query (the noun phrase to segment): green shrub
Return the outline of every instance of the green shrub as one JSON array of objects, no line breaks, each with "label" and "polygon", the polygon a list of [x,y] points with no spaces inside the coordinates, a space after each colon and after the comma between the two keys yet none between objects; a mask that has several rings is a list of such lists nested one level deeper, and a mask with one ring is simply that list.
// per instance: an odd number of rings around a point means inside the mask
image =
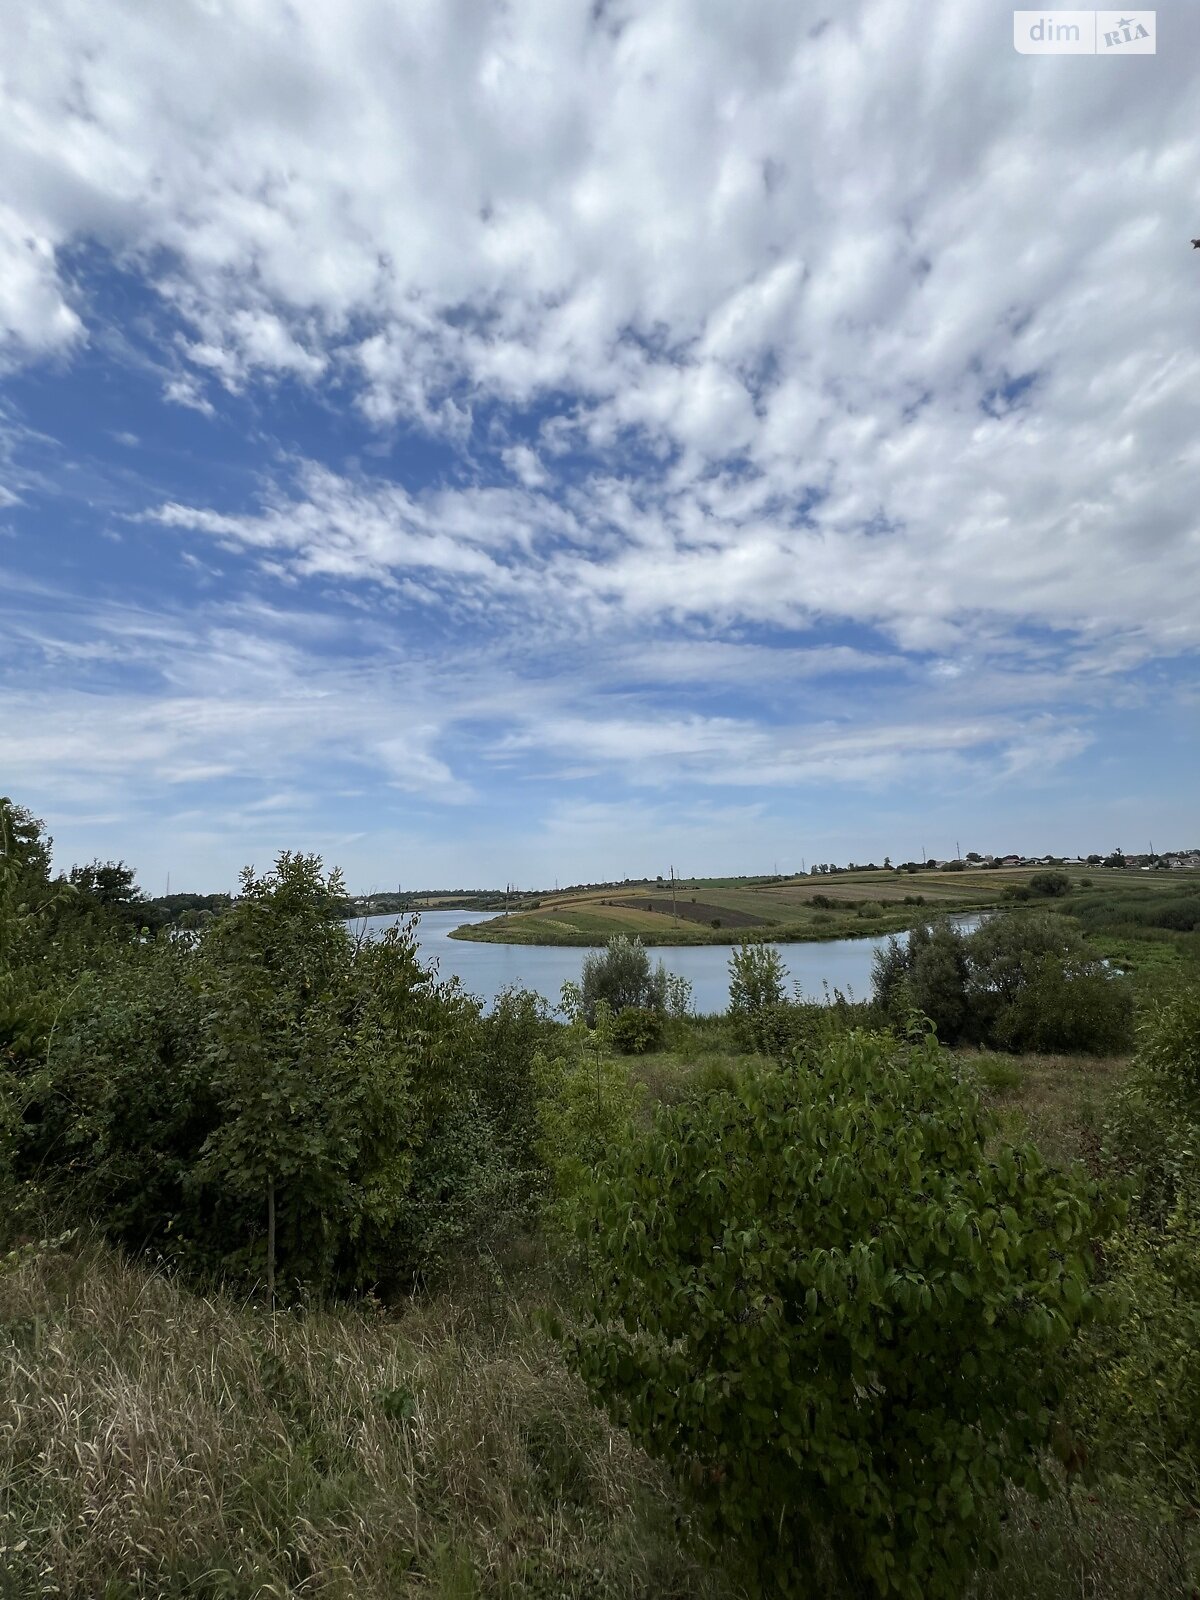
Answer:
[{"label": "green shrub", "polygon": [[1044,954],[1027,962],[1022,986],[1012,1001],[996,1015],[990,1036],[997,1047],[1018,1052],[1082,1052],[1095,1055],[1113,1055],[1129,1049],[1132,1031],[1132,993],[1128,983],[1099,962],[1082,957],[1058,958]]},{"label": "green shrub", "polygon": [[1067,873],[1060,870],[1051,870],[1032,874],[1028,886],[1031,896],[1037,898],[1058,898],[1069,894],[1071,886]]},{"label": "green shrub", "polygon": [[85,1207],[112,1237],[209,1274],[311,1293],[339,1292],[427,1274],[473,1231],[490,1229],[534,1184],[533,1085],[522,1051],[547,1023],[528,1000],[502,1002],[497,1019],[483,1025],[477,1004],[421,967],[411,927],[395,927],[376,943],[352,940],[341,919],[341,881],[312,857],[283,855],[265,877],[245,876],[239,901],[194,938],[104,944],[62,1005],[42,1062],[23,1081],[23,1169],[53,1177],[68,1204]]},{"label": "green shrub", "polygon": [[1081,1363],[1087,1371],[1082,1408],[1093,1469],[1123,1481],[1165,1521],[1192,1521],[1200,1496],[1200,1184],[1190,1171],[1176,1190],[1171,1208],[1158,1226],[1139,1220],[1105,1244],[1111,1311],[1092,1331]]},{"label": "green shrub", "polygon": [[773,1049],[766,1034],[774,1030],[766,1026],[768,1013],[777,1013],[785,1000],[786,969],[777,948],[759,941],[747,940],[733,950],[728,960],[729,992],[727,1012],[744,1047],[766,1051]]},{"label": "green shrub", "polygon": [[113,1237],[141,1245],[170,1238],[173,1249],[198,1259],[214,1236],[242,1245],[245,1231],[222,1194],[195,1180],[201,1148],[219,1122],[218,1102],[204,1058],[204,1011],[190,978],[194,955],[182,942],[126,945],[80,979],[61,1015],[42,1068],[27,1081],[25,1170],[44,1173],[63,1190],[67,1203],[95,1216]]},{"label": "green shrub", "polygon": [[531,1163],[536,1135],[537,1090],[532,1069],[537,1054],[553,1053],[563,1029],[551,1016],[547,1003],[540,994],[511,985],[499,993],[489,1014],[482,1019],[471,1082],[491,1124],[496,1138],[503,1144],[511,1160],[525,1167]]},{"label": "green shrub", "polygon": [[874,953],[873,997],[885,1018],[902,1027],[914,1010],[930,1018],[943,1042],[954,1043],[965,1039],[1012,1051],[1119,1053],[1129,1047],[1132,1031],[1132,991],[1119,975],[1089,956],[1080,934],[1067,919],[1050,913],[1014,914],[992,917],[972,933],[961,933],[946,921],[914,928],[905,944],[894,937]]},{"label": "green shrub", "polygon": [[664,1018],[661,1012],[639,1007],[624,1007],[613,1022],[612,1037],[615,1047],[625,1055],[642,1055],[661,1047],[664,1035]]},{"label": "green shrub", "polygon": [[993,1093],[1007,1093],[1020,1088],[1024,1081],[1024,1075],[1020,1067],[1008,1059],[993,1057],[986,1057],[973,1064],[974,1073],[984,1088]]},{"label": "green shrub", "polygon": [[1117,1053],[1128,1048],[1132,1038],[1132,992],[1127,982],[1088,955],[1080,935],[1069,922],[1049,912],[992,917],[965,939],[970,974],[969,995],[978,1034],[1001,1048],[1015,1051]]},{"label": "green shrub", "polygon": [[552,1057],[539,1056],[533,1065],[537,1087],[538,1154],[550,1176],[556,1199],[552,1215],[558,1215],[586,1187],[597,1167],[612,1150],[628,1142],[642,1094],[641,1087],[633,1083],[625,1064],[611,1057],[613,1019],[605,1002],[597,1001],[593,1028],[589,1029],[580,1009],[574,1008],[574,1020],[563,1036],[559,1053]]},{"label": "green shrub", "polygon": [[639,938],[616,935],[610,938],[602,951],[589,950],[583,960],[579,988],[585,1017],[590,1026],[594,1021],[597,1003],[603,1001],[614,1015],[629,1006],[662,1011],[666,1009],[668,976],[661,959],[652,970],[649,955]]},{"label": "green shrub", "polygon": [[1115,1099],[1105,1131],[1105,1153],[1110,1165],[1134,1178],[1136,1216],[1147,1225],[1161,1229],[1184,1190],[1200,1150],[1200,979],[1190,977],[1151,997],[1139,1021],[1136,1054]]},{"label": "green shrub", "polygon": [[823,1551],[850,1593],[959,1597],[976,1560],[995,1549],[1005,1482],[1041,1488],[1039,1461],[1066,1375],[1065,1350],[1092,1309],[1089,1242],[1105,1218],[1089,1185],[1045,1168],[1034,1150],[1002,1144],[989,1156],[990,1121],[932,1039],[905,1048],[888,1036],[849,1032],[792,1067],[747,1072],[735,1086],[660,1114],[652,1131],[610,1150],[578,1198],[577,1225],[591,1262],[585,1320],[571,1357],[591,1391],[648,1451],[668,1460],[769,1593],[807,1594]]}]

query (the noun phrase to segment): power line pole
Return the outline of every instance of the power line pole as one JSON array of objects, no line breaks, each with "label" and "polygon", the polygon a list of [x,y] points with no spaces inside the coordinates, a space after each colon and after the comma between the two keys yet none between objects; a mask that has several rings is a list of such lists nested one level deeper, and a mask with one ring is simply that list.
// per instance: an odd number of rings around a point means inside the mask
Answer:
[{"label": "power line pole", "polygon": [[673,865],[670,868],[670,880],[672,903],[672,909],[673,919],[677,920],[675,886],[675,875]]}]

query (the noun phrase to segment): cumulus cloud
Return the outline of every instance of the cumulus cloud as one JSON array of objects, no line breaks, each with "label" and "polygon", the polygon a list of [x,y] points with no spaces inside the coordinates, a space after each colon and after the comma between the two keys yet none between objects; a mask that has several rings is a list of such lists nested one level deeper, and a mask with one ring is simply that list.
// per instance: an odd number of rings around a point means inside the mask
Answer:
[{"label": "cumulus cloud", "polygon": [[[1007,11],[946,0],[851,0],[831,14],[812,0],[717,8],[692,0],[596,6],[585,0],[480,7],[463,0],[346,0],[335,17],[315,0],[240,0],[139,9],[114,0],[57,0],[9,18],[0,105],[0,363],[71,362],[112,331],[96,274],[137,287],[144,335],[174,417],[202,432],[235,401],[301,391],[375,440],[375,470],[285,435],[251,494],[197,489],[194,474],[142,500],[134,531],[203,564],[218,547],[239,580],[426,624],[423,648],[471,709],[457,715],[444,695],[417,697],[389,732],[393,680],[377,675],[358,712],[350,677],[294,661],[280,701],[271,784],[283,785],[307,726],[416,794],[471,794],[453,743],[498,685],[542,718],[508,717],[473,747],[483,762],[529,758],[582,771],[607,762],[648,783],[664,751],[702,785],[710,768],[734,784],[887,779],[924,761],[1015,776],[1086,753],[1098,705],[1135,701],[1154,663],[1192,657],[1200,638],[1200,289],[1192,251],[1200,60],[1182,41],[1182,14],[1160,13],[1160,55],[1119,63],[1016,56]],[[113,705],[131,744],[187,774],[244,765],[265,733],[268,703],[217,691],[220,727],[177,685],[169,702]],[[51,732],[104,767],[80,700],[45,725],[28,702],[34,765]],[[410,475],[389,444],[416,435],[437,451],[438,469]],[[453,666],[477,646],[489,668],[468,694]],[[104,631],[74,640],[78,660],[106,660]],[[815,683],[842,723],[813,714]]]},{"label": "cumulus cloud", "polygon": [[[868,590],[925,636],[924,611],[1040,599],[1052,620],[1147,624],[1165,597],[1138,555],[1148,546],[1196,571],[1194,408],[1200,369],[1194,266],[1181,244],[1200,144],[1191,112],[1200,64],[1170,43],[1173,15],[1165,12],[1163,55],[1111,70],[1006,53],[1001,18],[944,1],[914,12],[903,0],[860,0],[829,20],[810,4],[713,13],[685,0],[610,13],[552,0],[493,10],[355,0],[331,34],[325,8],[272,1],[132,14],[112,0],[63,0],[17,20],[6,84],[3,316],[10,338],[31,352],[65,347],[84,334],[55,253],[90,235],[143,269],[190,332],[180,347],[194,375],[171,380],[170,398],[205,409],[207,381],[238,389],[254,375],[318,383],[335,364],[374,421],[405,417],[462,443],[482,395],[517,406],[570,395],[569,428],[602,454],[636,435],[667,454],[668,514],[714,518],[709,546],[676,562],[685,605],[704,606],[713,592],[761,596],[799,563],[817,609],[836,604],[852,565]],[[544,488],[547,468],[527,444],[504,457],[525,488]],[[802,538],[789,512],[820,491],[816,533]],[[829,564],[813,561],[828,537],[863,541]],[[1122,563],[1119,605],[1094,579]],[[622,583],[641,590],[658,574],[634,563]]]}]

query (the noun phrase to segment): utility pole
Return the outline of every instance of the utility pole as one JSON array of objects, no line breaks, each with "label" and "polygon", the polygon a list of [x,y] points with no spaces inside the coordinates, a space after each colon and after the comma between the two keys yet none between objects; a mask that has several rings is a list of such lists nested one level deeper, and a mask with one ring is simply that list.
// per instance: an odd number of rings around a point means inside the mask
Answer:
[{"label": "utility pole", "polygon": [[670,868],[670,881],[672,901],[672,909],[673,919],[677,920],[675,888],[675,875],[673,865]]}]

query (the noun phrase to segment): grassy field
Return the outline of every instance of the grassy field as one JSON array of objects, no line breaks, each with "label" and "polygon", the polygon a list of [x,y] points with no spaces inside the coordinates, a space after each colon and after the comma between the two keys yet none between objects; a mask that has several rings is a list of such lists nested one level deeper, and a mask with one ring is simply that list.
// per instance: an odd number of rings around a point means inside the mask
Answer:
[{"label": "grassy field", "polygon": [[[986,910],[1004,904],[1005,891],[1027,885],[1039,868],[910,873],[883,870],[771,880],[687,880],[671,885],[660,883],[543,897],[540,907],[456,929],[453,937],[481,942],[564,945],[601,945],[615,933],[638,937],[647,945],[733,944],[755,933],[779,942],[811,941],[884,934],[907,928],[922,917]],[[1149,931],[1139,912],[1162,902],[1200,897],[1200,884],[1158,874],[1152,884],[1137,870],[1091,869],[1071,874],[1072,889],[1067,901],[1047,902],[1057,909],[1079,909],[1088,916],[1088,931],[1109,929],[1111,938],[1135,946]]]},{"label": "grassy field", "polygon": [[[59,1248],[27,1246],[0,1264],[0,1592],[4,1599],[125,1600],[193,1596],[206,1600],[639,1600],[750,1600],[697,1531],[684,1494],[589,1402],[543,1329],[547,1310],[563,1311],[554,1248],[537,1233],[467,1263],[432,1295],[396,1303],[274,1314],[214,1292],[204,1296],[87,1238]],[[1058,1600],[1066,1593],[1107,1600],[1189,1596],[1184,1555],[1139,1508],[1099,1488],[1041,1503],[1011,1491],[1001,1563],[970,1591],[979,1600]],[[1088,1158],[1104,1096],[1120,1079],[1124,1062],[969,1054],[965,1058],[1005,1123],[1033,1134],[1052,1159]],[[712,1024],[682,1047],[629,1063],[646,1090],[646,1108],[692,1094],[739,1058],[728,1029]]]}]

